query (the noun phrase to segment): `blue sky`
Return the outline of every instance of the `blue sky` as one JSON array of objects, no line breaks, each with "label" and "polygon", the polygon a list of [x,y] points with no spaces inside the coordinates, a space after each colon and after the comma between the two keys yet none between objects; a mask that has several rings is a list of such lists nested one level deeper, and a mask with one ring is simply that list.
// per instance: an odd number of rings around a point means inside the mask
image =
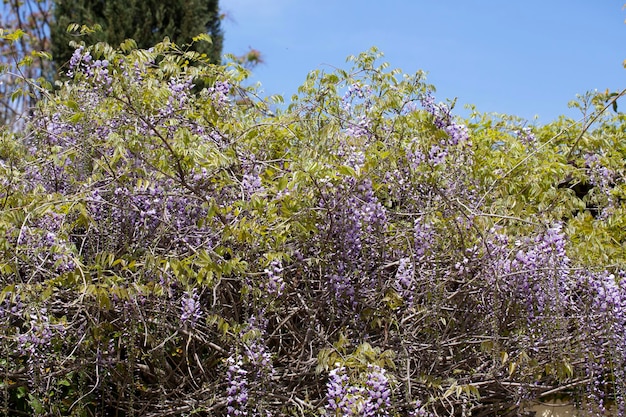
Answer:
[{"label": "blue sky", "polygon": [[[468,103],[476,105],[479,111],[513,114],[531,120],[538,115],[538,123],[547,123],[562,114],[578,119],[578,112],[568,108],[567,103],[578,95],[593,90],[618,90],[626,87],[626,69],[622,66],[626,56],[626,11],[623,7],[626,0],[464,0],[383,0],[220,0],[220,7],[229,17],[222,23],[225,34],[224,53],[244,54],[249,48],[259,49],[266,62],[255,68],[252,80],[261,82],[265,94],[282,94],[287,102],[312,69],[331,71],[336,67],[350,69],[345,59],[376,46],[385,54],[383,60],[407,73],[423,70],[428,73],[427,81],[436,87],[438,101],[457,97],[457,113],[467,114],[462,107]],[[621,106],[626,108],[626,100],[621,100]]]}]

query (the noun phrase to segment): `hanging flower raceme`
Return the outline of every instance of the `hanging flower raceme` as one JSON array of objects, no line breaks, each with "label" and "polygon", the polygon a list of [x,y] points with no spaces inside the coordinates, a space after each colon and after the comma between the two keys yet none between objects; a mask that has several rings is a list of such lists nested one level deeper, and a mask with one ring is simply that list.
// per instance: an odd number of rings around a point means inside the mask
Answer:
[{"label": "hanging flower raceme", "polygon": [[195,325],[198,320],[202,317],[202,311],[199,300],[199,296],[195,288],[190,292],[192,293],[187,293],[182,297],[181,302],[181,309],[182,311],[180,319],[183,324],[188,324],[191,326]]},{"label": "hanging flower raceme", "polygon": [[243,367],[243,362],[240,356],[229,356],[226,361],[227,365],[227,370],[226,379],[228,384],[227,393],[227,415],[230,417],[248,416],[248,400],[249,398],[247,372]]},{"label": "hanging flower raceme", "polygon": [[327,403],[326,408],[327,416],[331,417],[388,417],[391,404],[391,393],[388,379],[385,370],[375,365],[368,365],[367,371],[363,374],[365,381],[357,384],[352,383],[347,370],[344,366],[338,366],[330,371],[326,389],[326,397]]}]

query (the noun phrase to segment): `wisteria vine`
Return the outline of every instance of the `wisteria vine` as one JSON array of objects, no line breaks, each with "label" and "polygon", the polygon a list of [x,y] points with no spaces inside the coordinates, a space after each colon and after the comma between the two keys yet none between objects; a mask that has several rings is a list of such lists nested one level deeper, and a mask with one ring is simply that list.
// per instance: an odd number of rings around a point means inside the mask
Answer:
[{"label": "wisteria vine", "polygon": [[[139,416],[193,415],[248,416],[490,416],[524,412],[529,400],[560,395],[593,412],[625,409],[626,305],[624,261],[614,243],[621,240],[623,170],[602,141],[613,120],[587,132],[595,138],[573,153],[548,131],[511,122],[459,120],[450,104],[437,103],[421,72],[410,76],[375,65],[378,55],[371,51],[353,59],[355,69],[328,74],[312,72],[287,110],[276,109],[253,88],[244,86],[246,71],[236,65],[219,67],[206,63],[203,57],[165,42],[149,50],[113,49],[105,45],[77,47],[60,88],[38,107],[26,132],[2,132],[0,158],[2,210],[0,214],[0,322],[5,330],[0,342],[0,408],[6,415]],[[585,245],[600,245],[616,256],[612,261],[584,256]],[[594,190],[580,198],[569,185],[577,180]],[[585,203],[595,204],[598,212],[590,213]]]}]

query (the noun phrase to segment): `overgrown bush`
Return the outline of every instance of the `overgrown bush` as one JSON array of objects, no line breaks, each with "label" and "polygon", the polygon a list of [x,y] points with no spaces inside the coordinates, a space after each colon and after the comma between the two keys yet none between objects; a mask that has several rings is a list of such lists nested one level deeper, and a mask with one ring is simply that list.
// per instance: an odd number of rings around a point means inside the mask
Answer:
[{"label": "overgrown bush", "polygon": [[624,407],[624,396],[623,175],[624,117],[607,115],[601,97],[588,98],[593,124],[563,119],[544,127],[526,126],[514,117],[477,116],[465,123],[451,115],[451,106],[437,102],[422,73],[408,76],[379,64],[376,50],[351,58],[352,70],[310,74],[287,110],[268,111],[276,98],[261,99],[254,89],[241,86],[246,72],[237,66],[211,66],[198,55],[164,42],[149,50],[114,50],[104,44],[77,49],[70,63],[70,80],[39,104],[26,131],[2,133],[0,239],[0,320],[5,330],[0,342],[1,408],[8,415],[141,416],[227,415],[380,416],[517,415],[528,399],[567,393],[584,407]]}]

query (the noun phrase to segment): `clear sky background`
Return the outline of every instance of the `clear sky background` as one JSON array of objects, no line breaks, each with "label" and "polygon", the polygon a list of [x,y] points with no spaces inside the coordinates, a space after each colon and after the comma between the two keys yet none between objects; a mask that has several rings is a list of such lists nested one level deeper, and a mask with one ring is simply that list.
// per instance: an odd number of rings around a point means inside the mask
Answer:
[{"label": "clear sky background", "polygon": [[[578,119],[579,112],[568,108],[567,103],[578,95],[593,90],[618,90],[626,87],[626,69],[622,66],[626,56],[625,0],[429,0],[220,0],[220,7],[228,16],[223,25],[225,35],[224,52],[240,55],[252,47],[262,53],[265,63],[254,68],[252,81],[260,81],[266,94],[282,94],[287,102],[312,69],[332,71],[334,67],[350,69],[345,59],[376,46],[385,55],[383,60],[407,73],[423,70],[427,72],[427,81],[435,85],[437,101],[458,97],[456,113],[466,115],[464,104],[475,104],[479,111],[513,114],[531,120],[538,116],[538,123],[550,122],[562,114]],[[619,109],[626,112],[626,100],[621,100]]]}]

